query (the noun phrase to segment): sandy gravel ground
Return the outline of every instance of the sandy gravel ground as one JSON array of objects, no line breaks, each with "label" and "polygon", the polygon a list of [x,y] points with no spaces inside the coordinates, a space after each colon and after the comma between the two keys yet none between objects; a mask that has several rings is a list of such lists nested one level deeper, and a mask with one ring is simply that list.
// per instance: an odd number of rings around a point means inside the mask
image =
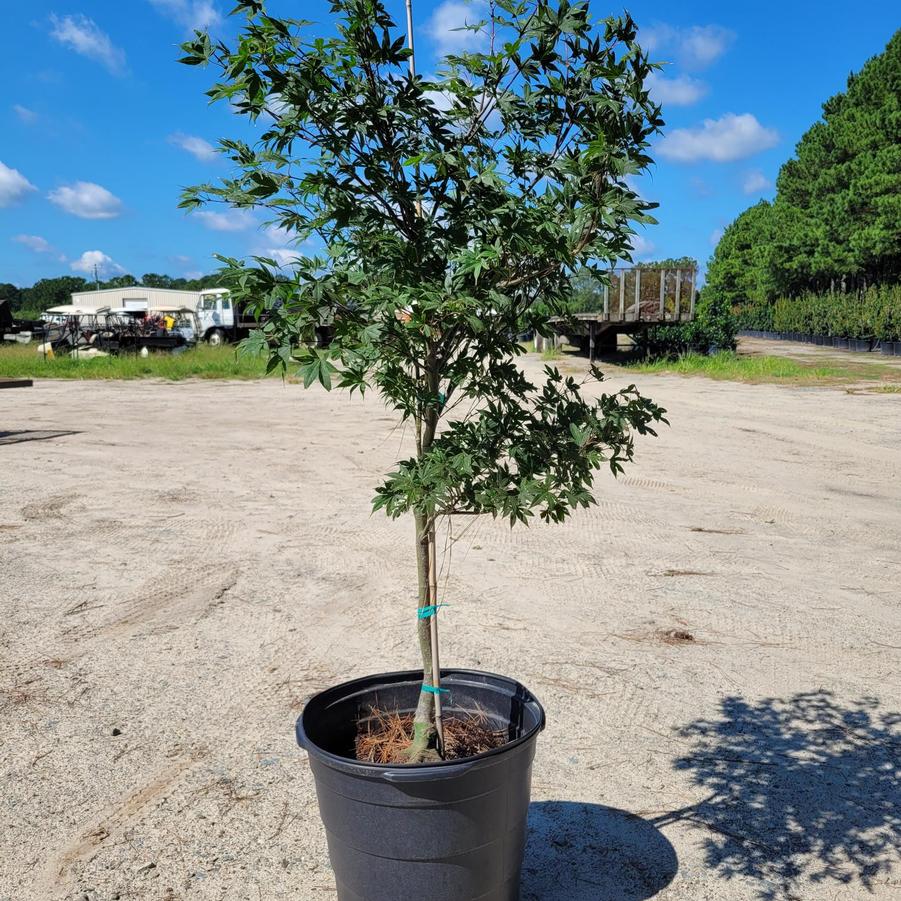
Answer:
[{"label": "sandy gravel ground", "polygon": [[[550,717],[536,757],[523,901],[637,901],[641,899],[888,899],[901,897],[901,819],[898,787],[901,629],[901,397],[644,376],[638,384],[671,411],[672,429],[640,445],[640,462],[621,480],[599,479],[599,506],[561,527],[515,530],[482,519],[456,542],[443,622],[444,662],[515,675],[540,694]],[[343,678],[415,665],[410,523],[369,516],[372,487],[403,450],[393,418],[379,403],[273,383],[39,383],[31,390],[0,392],[0,900],[327,899],[335,897],[309,766],[292,738],[293,721],[308,694]]]},{"label": "sandy gravel ground", "polygon": [[787,357],[805,363],[853,368],[859,366],[876,365],[888,367],[895,370],[901,370],[901,357],[884,355],[880,352],[852,352],[792,341],[740,337],[740,353],[751,355],[763,354]]}]

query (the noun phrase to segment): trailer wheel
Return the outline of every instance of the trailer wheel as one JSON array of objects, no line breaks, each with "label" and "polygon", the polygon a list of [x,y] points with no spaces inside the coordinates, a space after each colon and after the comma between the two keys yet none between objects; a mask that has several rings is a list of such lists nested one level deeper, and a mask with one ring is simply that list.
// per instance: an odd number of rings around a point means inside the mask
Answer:
[{"label": "trailer wheel", "polygon": [[221,346],[224,342],[224,332],[220,329],[213,329],[207,337],[208,344],[212,346]]}]

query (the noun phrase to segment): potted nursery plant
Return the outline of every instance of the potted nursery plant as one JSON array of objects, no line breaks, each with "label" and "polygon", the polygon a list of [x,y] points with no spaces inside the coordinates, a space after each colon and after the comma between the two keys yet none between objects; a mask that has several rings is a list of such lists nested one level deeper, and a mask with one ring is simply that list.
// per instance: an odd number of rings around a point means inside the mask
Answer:
[{"label": "potted nursery plant", "polygon": [[[631,224],[652,221],[626,178],[648,166],[647,143],[663,121],[644,84],[653,67],[636,42],[636,24],[627,16],[594,22],[585,1],[513,0],[480,3],[463,52],[443,60],[436,75],[423,79],[414,70],[410,0],[405,29],[398,29],[381,0],[331,0],[332,17],[318,33],[309,22],[271,18],[261,0],[239,0],[244,26],[232,47],[199,32],[185,47],[187,64],[214,64],[223,76],[209,93],[255,121],[262,131],[255,147],[234,139],[219,142],[237,169],[232,179],[187,190],[184,207],[215,201],[266,212],[270,224],[321,249],[281,269],[273,259],[256,258],[249,264],[223,258],[236,299],[255,302],[263,326],[246,341],[245,351],[269,353],[270,367],[298,371],[305,384],[376,392],[411,428],[413,448],[376,489],[374,507],[393,517],[410,516],[418,600],[410,622],[419,640],[419,668],[364,678],[330,688],[309,700],[297,724],[297,738],[310,755],[340,899],[516,899],[534,746],[545,716],[533,694],[512,678],[439,666],[436,527],[444,518],[487,514],[516,523],[563,520],[573,509],[590,505],[593,473],[606,466],[616,474],[632,459],[634,434],[651,434],[664,412],[632,388],[596,397],[550,367],[536,384],[517,363],[520,333],[548,334],[547,313],[563,309],[577,268],[599,273],[630,253]],[[311,335],[327,325],[331,344],[317,348]]]}]

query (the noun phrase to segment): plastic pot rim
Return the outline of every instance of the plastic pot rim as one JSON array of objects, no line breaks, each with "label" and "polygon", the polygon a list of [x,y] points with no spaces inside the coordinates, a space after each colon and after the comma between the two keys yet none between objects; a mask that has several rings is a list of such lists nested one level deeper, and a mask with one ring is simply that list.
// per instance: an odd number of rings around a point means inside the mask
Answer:
[{"label": "plastic pot rim", "polygon": [[294,725],[297,744],[309,754],[331,768],[347,771],[351,769],[358,774],[381,778],[389,782],[417,781],[461,775],[476,765],[512,751],[531,740],[546,727],[546,717],[543,705],[524,685],[513,678],[485,671],[461,668],[442,668],[442,681],[457,675],[486,677],[511,683],[529,692],[532,702],[537,705],[540,716],[537,724],[517,738],[499,747],[470,757],[415,764],[381,764],[358,760],[326,751],[309,738],[304,725],[304,720],[311,703],[334,693],[336,701],[356,687],[364,687],[376,679],[390,682],[422,680],[422,670],[409,670],[375,674],[361,677],[331,686],[311,696],[306,702]]}]

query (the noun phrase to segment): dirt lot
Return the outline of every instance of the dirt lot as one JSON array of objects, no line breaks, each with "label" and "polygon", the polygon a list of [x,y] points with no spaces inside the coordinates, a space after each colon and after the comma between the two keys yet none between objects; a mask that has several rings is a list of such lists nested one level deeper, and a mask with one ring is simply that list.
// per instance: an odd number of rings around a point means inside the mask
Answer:
[{"label": "dirt lot", "polygon": [[741,353],[753,355],[767,354],[785,357],[804,363],[811,363],[821,365],[835,365],[852,368],[859,366],[876,365],[887,366],[893,369],[901,369],[901,358],[894,356],[888,356],[878,352],[864,353],[851,352],[793,341],[741,337],[739,341]]},{"label": "dirt lot", "polygon": [[[522,901],[637,901],[641,899],[890,899],[901,895],[899,784],[901,509],[901,397],[641,375],[639,385],[670,411],[671,429],[639,446],[639,464],[617,482],[605,474],[598,483],[599,506],[562,526],[516,530],[481,520],[457,541],[443,620],[444,662],[513,674],[540,694],[550,717],[536,760]],[[335,898],[309,767],[293,740],[293,721],[308,694],[345,677],[416,665],[411,526],[368,513],[373,485],[402,452],[402,436],[379,403],[273,383],[46,383],[0,394],[0,806],[0,899],[295,899]]]}]

